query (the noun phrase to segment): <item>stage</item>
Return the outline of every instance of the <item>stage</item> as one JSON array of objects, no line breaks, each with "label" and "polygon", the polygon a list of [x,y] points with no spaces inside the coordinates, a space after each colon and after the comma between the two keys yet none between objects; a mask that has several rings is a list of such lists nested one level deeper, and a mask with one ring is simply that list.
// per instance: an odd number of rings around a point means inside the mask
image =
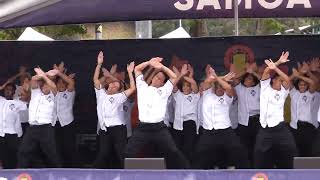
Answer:
[{"label": "stage", "polygon": [[203,170],[128,170],[86,169],[29,169],[27,170],[0,170],[0,180],[65,180],[100,180],[104,179],[109,180],[212,180],[216,179],[227,180],[307,180],[318,179],[320,176],[320,170],[211,170],[207,171]]}]

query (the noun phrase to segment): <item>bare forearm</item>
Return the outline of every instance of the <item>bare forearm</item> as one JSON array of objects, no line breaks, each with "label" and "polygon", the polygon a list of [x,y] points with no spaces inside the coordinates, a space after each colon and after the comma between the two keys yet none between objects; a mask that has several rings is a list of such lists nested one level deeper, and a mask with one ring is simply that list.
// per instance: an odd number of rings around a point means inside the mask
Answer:
[{"label": "bare forearm", "polygon": [[65,74],[60,72],[59,71],[58,75],[63,81],[67,82],[68,85],[70,85],[74,86],[74,80]]},{"label": "bare forearm", "polygon": [[149,61],[145,61],[147,62],[144,62],[135,67],[135,70],[134,71],[136,76],[137,76],[143,73],[142,72],[148,65],[149,67],[150,62]]},{"label": "bare forearm", "polygon": [[266,67],[262,75],[261,80],[265,80],[270,78],[270,71],[269,67]]},{"label": "bare forearm", "polygon": [[57,87],[56,88],[56,84],[45,75],[43,76],[42,77],[42,78],[50,88],[51,90],[55,91]]},{"label": "bare forearm", "polygon": [[93,80],[95,82],[99,80],[100,71],[101,67],[101,64],[97,64],[96,68],[95,69]]},{"label": "bare forearm", "polygon": [[290,83],[291,82],[289,77],[277,67],[277,68],[274,69],[277,74],[285,81],[288,83]]},{"label": "bare forearm", "polygon": [[231,90],[232,88],[232,86],[221,78],[222,77],[217,77],[217,82],[221,85],[223,89],[227,90]]},{"label": "bare forearm", "polygon": [[129,73],[128,76],[129,76],[130,84],[130,88],[133,92],[136,88],[134,78],[132,73]]},{"label": "bare forearm", "polygon": [[175,73],[165,66],[162,66],[161,70],[166,74],[168,75],[171,80],[171,81],[175,82],[177,78],[177,75]]}]

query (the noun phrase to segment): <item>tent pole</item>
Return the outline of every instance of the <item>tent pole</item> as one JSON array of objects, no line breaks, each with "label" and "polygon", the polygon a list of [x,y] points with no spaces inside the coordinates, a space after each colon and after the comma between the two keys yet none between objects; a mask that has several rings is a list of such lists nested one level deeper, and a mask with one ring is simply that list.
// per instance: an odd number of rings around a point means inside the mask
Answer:
[{"label": "tent pole", "polygon": [[239,36],[239,17],[238,4],[238,0],[234,0],[234,22],[235,26],[234,33],[235,36]]}]

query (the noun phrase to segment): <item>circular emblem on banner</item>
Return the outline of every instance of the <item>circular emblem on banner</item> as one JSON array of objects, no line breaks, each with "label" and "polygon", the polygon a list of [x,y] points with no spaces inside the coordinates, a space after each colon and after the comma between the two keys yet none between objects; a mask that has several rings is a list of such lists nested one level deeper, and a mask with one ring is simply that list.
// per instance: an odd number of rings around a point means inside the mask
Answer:
[{"label": "circular emblem on banner", "polygon": [[32,180],[32,178],[29,174],[25,173],[23,173],[19,175],[17,179],[18,180]]},{"label": "circular emblem on banner", "polygon": [[262,173],[258,173],[254,175],[251,179],[252,180],[268,180],[268,176],[266,174]]},{"label": "circular emblem on banner", "polygon": [[224,64],[225,68],[229,70],[230,69],[230,65],[236,61],[240,61],[240,64],[250,63],[254,63],[255,61],[253,50],[249,47],[245,45],[240,44],[236,44],[227,49],[227,50],[225,53],[224,60]]}]

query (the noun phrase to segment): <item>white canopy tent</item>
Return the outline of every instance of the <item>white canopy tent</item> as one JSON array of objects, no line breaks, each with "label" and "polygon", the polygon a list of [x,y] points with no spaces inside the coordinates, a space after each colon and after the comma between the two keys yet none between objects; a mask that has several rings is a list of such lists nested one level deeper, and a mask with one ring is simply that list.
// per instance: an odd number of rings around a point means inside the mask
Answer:
[{"label": "white canopy tent", "polygon": [[55,40],[51,38],[36,31],[30,27],[27,27],[25,30],[20,36],[17,40],[20,41],[52,41]]},{"label": "white canopy tent", "polygon": [[182,27],[180,27],[175,30],[167,34],[160,37],[160,39],[164,39],[175,38],[189,38],[191,37],[186,30]]}]

